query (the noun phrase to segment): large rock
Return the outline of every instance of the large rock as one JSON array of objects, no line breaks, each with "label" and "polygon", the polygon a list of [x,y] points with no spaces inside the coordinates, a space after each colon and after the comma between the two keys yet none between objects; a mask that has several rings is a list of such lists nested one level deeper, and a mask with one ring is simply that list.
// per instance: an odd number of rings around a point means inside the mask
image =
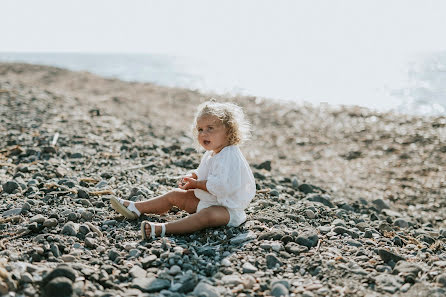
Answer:
[{"label": "large rock", "polygon": [[76,277],[76,273],[72,268],[64,264],[57,267],[44,277],[42,281],[42,285],[44,286],[53,279],[59,277],[63,277],[67,278],[73,282],[74,282]]},{"label": "large rock", "polygon": [[67,297],[72,296],[73,292],[73,286],[72,281],[68,278],[60,276],[53,279],[47,284],[43,287],[42,294],[43,297]]}]

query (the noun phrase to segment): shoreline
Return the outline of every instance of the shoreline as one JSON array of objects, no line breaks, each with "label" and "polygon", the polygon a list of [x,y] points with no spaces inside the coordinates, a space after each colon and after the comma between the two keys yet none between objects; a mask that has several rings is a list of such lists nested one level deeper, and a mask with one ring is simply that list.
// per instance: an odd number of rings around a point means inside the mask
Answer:
[{"label": "shoreline", "polygon": [[[0,226],[2,233],[0,240],[0,292],[20,292],[30,296],[49,289],[49,285],[40,281],[60,264],[67,264],[65,285],[81,295],[90,296],[105,292],[130,296],[152,296],[151,291],[164,296],[184,296],[193,291],[226,296],[241,294],[256,296],[270,295],[278,291],[294,295],[323,296],[341,294],[356,296],[399,294],[444,294],[446,257],[446,117],[426,117],[382,113],[359,107],[308,106],[276,102],[254,97],[225,97],[177,88],[168,88],[146,83],[128,82],[47,66],[0,63],[0,134],[3,140],[0,146]],[[193,150],[189,130],[196,106],[211,96],[219,100],[232,101],[243,107],[253,126],[253,139],[241,148],[254,172],[259,191],[247,211],[249,221],[237,228],[213,228],[190,235],[173,236],[148,242],[140,242],[139,221],[125,221],[108,207],[110,195],[137,200],[152,198],[176,186],[176,177],[197,166],[202,154]],[[147,215],[151,221],[163,222],[183,217],[188,214],[174,209],[163,215]]]},{"label": "shoreline", "polygon": [[[403,115],[412,115],[425,117],[446,116],[445,112],[442,113],[435,109],[435,104],[424,105],[417,107],[408,102],[404,103],[400,100],[394,102],[386,107],[376,107],[368,106],[366,101],[365,105],[324,103],[317,102],[313,103],[307,100],[301,100],[297,101],[292,99],[281,99],[278,97],[270,96],[254,95],[250,94],[246,91],[220,91],[216,92],[198,87],[192,88],[202,93],[215,93],[223,97],[255,97],[273,101],[301,105],[309,105],[314,108],[318,108],[320,104],[328,104],[333,107],[345,107],[349,108],[356,107],[369,109],[375,112],[383,113],[390,112]],[[0,63],[7,63],[44,65],[48,67],[53,67],[75,71],[87,72],[110,79],[116,79],[131,83],[144,83],[155,84],[161,87],[170,88],[188,88],[183,86],[173,86],[168,83],[156,83],[149,80],[137,79],[145,77],[141,73],[136,76],[134,72],[131,79],[127,79],[118,74],[114,75],[106,74],[107,71],[93,71],[85,69],[81,69],[74,60],[71,64],[62,65],[63,63],[45,61],[37,59],[27,62],[26,59],[19,59],[13,60],[9,58],[11,60],[0,60]],[[163,54],[138,54],[126,53],[122,54],[116,53],[72,53],[58,53],[62,55],[96,56],[100,57],[104,55],[119,58],[119,57],[144,56],[148,57],[157,56],[163,57]],[[31,56],[40,54],[50,56],[57,53],[8,53],[4,51],[4,55],[18,55],[22,54]],[[169,57],[181,59],[187,59],[187,57],[176,57],[165,55],[166,58]],[[422,108],[431,110],[429,111],[421,111]],[[234,90],[234,87],[229,87],[225,90],[231,89]],[[221,89],[217,85],[215,89]],[[101,67],[106,67],[105,64]],[[86,69],[89,66],[85,65]],[[0,58],[2,54],[0,51]],[[390,99],[392,101],[396,98]],[[81,61],[78,62],[82,65]],[[185,72],[183,75],[187,75]]]}]

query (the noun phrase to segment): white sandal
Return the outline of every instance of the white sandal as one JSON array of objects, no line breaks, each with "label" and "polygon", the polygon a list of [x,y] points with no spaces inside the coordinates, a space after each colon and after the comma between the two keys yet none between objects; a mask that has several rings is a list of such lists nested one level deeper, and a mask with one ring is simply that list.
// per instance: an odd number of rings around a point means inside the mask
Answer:
[{"label": "white sandal", "polygon": [[[156,236],[155,231],[155,224],[152,222],[147,221],[143,221],[141,224],[141,234],[142,240],[147,240],[148,238],[146,232],[146,225],[149,224],[151,228],[151,230],[150,235],[151,239],[155,239]],[[161,226],[162,230],[160,236],[160,237],[164,237],[166,232],[166,230],[165,223],[161,223]]]},{"label": "white sandal", "polygon": [[124,205],[125,200],[118,198],[114,197],[110,197],[110,201],[112,208],[121,214],[128,219],[136,219],[141,215],[140,211],[136,208],[135,203],[136,202],[130,201],[129,200],[129,204],[126,208]]}]

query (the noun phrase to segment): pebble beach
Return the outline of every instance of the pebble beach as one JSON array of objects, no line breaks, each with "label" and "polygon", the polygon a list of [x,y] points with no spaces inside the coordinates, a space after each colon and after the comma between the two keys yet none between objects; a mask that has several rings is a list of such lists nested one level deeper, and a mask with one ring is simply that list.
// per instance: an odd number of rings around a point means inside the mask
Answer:
[{"label": "pebble beach", "polygon": [[[355,106],[332,107],[328,105],[314,106],[253,97],[224,96],[185,89],[164,87],[148,83],[130,82],[52,67],[0,62],[0,296],[209,296],[446,296],[446,116],[426,117],[377,111]],[[241,147],[255,175],[257,192],[247,211],[248,219],[242,226],[210,228],[193,234],[169,236],[148,241],[141,241],[140,221],[166,222],[187,216],[186,212],[174,208],[166,214],[147,214],[134,221],[128,221],[113,210],[109,202],[110,196],[141,202],[176,188],[178,178],[198,166],[202,153],[194,149],[190,128],[197,105],[212,97],[219,101],[232,101],[242,106],[252,124],[252,139]]]}]

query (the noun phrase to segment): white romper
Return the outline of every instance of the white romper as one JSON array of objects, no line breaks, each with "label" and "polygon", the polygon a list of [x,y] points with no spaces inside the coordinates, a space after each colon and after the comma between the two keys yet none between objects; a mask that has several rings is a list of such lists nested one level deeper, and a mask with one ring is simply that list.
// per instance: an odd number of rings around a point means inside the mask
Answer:
[{"label": "white romper", "polygon": [[194,189],[194,194],[200,201],[197,207],[197,212],[205,208],[215,205],[219,205],[224,206],[228,209],[230,216],[229,226],[237,227],[246,221],[246,215],[245,210],[255,195],[256,191],[255,181],[249,165],[238,146],[233,145],[225,147],[217,154],[212,156],[213,151],[207,151],[203,156],[198,169],[194,171],[197,174],[198,180],[207,180],[206,185],[208,192],[200,189]]}]

